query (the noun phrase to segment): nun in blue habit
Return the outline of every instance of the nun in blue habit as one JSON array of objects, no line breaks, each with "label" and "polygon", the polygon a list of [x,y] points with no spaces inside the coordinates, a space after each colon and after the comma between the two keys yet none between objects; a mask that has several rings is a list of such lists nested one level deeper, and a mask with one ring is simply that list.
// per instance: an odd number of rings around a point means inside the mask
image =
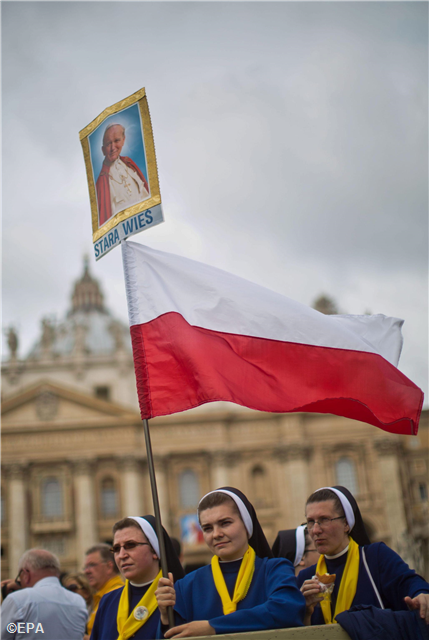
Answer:
[{"label": "nun in blue habit", "polygon": [[[154,516],[148,515],[141,517],[127,517],[114,525],[115,543],[112,549],[118,567],[126,579],[125,586],[105,594],[100,601],[91,635],[90,640],[151,640],[155,638],[159,624],[159,613],[155,596],[155,590],[161,574],[159,565],[160,547]],[[168,569],[177,581],[185,575],[167,531],[162,527]],[[117,544],[117,533],[123,534],[123,544]]]},{"label": "nun in blue habit", "polygon": [[306,525],[300,525],[295,529],[279,531],[276,539],[273,545],[272,550],[274,557],[283,557],[292,562],[295,568],[295,575],[297,576],[301,570],[314,564],[318,560],[319,554],[314,545],[307,531]]},{"label": "nun in blue habit", "polygon": [[[305,607],[304,599],[297,586],[292,563],[282,558],[274,558],[252,505],[241,491],[231,487],[224,487],[205,495],[199,503],[198,514],[205,541],[213,555],[211,564],[192,572],[173,586],[172,580],[161,578],[156,592],[161,618],[159,637],[172,638],[244,632],[302,626]],[[167,606],[173,606],[176,626],[168,631]]]},{"label": "nun in blue habit", "polygon": [[[347,488],[340,486],[320,488],[308,498],[306,508],[307,525],[316,548],[321,554],[317,564],[303,570],[298,574],[297,582],[306,598],[307,608],[304,623],[313,625],[332,624],[337,623],[336,616],[352,607],[361,605],[396,611],[416,610],[429,625],[429,584],[403,561],[399,555],[382,542],[370,543],[356,499]],[[330,602],[321,597],[320,584],[314,577],[315,572],[335,574],[335,583]]]}]

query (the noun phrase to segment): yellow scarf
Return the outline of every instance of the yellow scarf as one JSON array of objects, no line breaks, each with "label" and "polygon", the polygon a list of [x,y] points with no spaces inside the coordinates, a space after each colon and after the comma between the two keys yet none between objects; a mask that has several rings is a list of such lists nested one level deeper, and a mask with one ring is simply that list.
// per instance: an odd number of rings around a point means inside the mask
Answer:
[{"label": "yellow scarf", "polygon": [[237,577],[232,600],[231,599],[219,563],[219,557],[213,556],[211,562],[212,573],[216,589],[222,601],[223,611],[224,615],[235,612],[237,607],[237,603],[245,598],[251,583],[253,577],[255,566],[255,559],[256,555],[254,550],[249,546],[243,557],[238,575]]},{"label": "yellow scarf", "polygon": [[108,580],[106,584],[98,591],[94,594],[93,599],[93,608],[88,620],[86,633],[90,636],[91,634],[95,619],[96,613],[98,609],[99,603],[102,597],[107,593],[116,589],[124,587],[124,583],[122,578],[120,575],[116,575]]},{"label": "yellow scarf", "polygon": [[[129,600],[128,596],[129,586],[129,582],[127,579],[119,603],[117,617],[117,626],[119,633],[118,640],[126,640],[134,635],[142,625],[143,626],[158,606],[155,594],[158,584],[158,582],[162,575],[161,569],[158,574],[145,594],[133,610],[129,616]],[[141,614],[145,619],[135,619],[134,614],[139,607],[143,607],[147,610],[142,610]]]},{"label": "yellow scarf", "polygon": [[[350,608],[356,593],[357,584],[359,572],[359,558],[360,556],[358,544],[351,538],[349,538],[349,548],[347,554],[347,560],[344,569],[337,597],[334,615],[334,620],[332,620],[331,602],[328,600],[323,600],[320,604],[324,618],[325,624],[330,624],[338,622],[335,619],[336,615]],[[316,570],[320,574],[325,574],[327,570],[324,554],[319,557]]]}]

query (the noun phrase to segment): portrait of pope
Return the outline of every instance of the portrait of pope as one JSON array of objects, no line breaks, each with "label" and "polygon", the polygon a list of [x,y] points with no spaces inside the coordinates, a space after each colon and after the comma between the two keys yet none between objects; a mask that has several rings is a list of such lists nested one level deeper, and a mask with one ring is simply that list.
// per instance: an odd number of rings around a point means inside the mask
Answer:
[{"label": "portrait of pope", "polygon": [[100,227],[115,214],[146,199],[151,195],[148,183],[141,170],[132,159],[121,154],[126,139],[124,126],[117,123],[111,123],[104,130],[101,150],[104,156],[103,164],[96,182],[96,188]]}]

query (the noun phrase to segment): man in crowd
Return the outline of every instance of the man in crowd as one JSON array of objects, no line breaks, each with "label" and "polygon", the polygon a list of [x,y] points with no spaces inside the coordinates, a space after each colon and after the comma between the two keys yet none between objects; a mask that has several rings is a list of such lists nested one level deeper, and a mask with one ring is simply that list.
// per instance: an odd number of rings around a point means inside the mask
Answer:
[{"label": "man in crowd", "polygon": [[81,596],[66,589],[59,582],[60,568],[59,559],[53,554],[43,549],[30,549],[24,553],[19,562],[17,579],[13,580],[7,580],[2,583],[8,594],[1,607],[1,640],[25,638],[29,640],[36,640],[41,637],[47,640],[82,640],[87,619],[87,613],[85,602]]},{"label": "man in crowd", "polygon": [[110,217],[127,208],[144,200],[149,197],[149,186],[141,170],[129,157],[120,155],[125,142],[125,128],[119,124],[111,124],[104,131],[102,150],[105,157],[96,185],[99,216],[99,226],[105,223]]},{"label": "man in crowd", "polygon": [[110,549],[109,545],[101,543],[89,548],[86,552],[86,556],[84,568],[84,572],[94,592],[93,601],[93,609],[88,621],[87,630],[88,636],[90,636],[94,623],[95,617],[101,598],[107,593],[123,586],[123,581],[119,574],[113,555]]}]

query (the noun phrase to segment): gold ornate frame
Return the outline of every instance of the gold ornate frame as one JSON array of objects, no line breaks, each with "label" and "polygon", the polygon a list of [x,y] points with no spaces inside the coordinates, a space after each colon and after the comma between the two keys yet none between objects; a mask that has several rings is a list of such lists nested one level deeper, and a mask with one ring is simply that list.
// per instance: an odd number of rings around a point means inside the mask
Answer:
[{"label": "gold ornate frame", "polygon": [[[120,223],[136,214],[161,204],[161,200],[153,134],[145,88],[144,87],[130,96],[107,108],[89,124],[78,133],[82,145],[88,182],[91,210],[93,237],[94,244]],[[106,118],[127,108],[138,102],[143,131],[143,138],[146,154],[148,177],[150,187],[151,197],[143,202],[134,205],[118,213],[105,223],[101,229],[98,225],[98,210],[88,137]]]}]

